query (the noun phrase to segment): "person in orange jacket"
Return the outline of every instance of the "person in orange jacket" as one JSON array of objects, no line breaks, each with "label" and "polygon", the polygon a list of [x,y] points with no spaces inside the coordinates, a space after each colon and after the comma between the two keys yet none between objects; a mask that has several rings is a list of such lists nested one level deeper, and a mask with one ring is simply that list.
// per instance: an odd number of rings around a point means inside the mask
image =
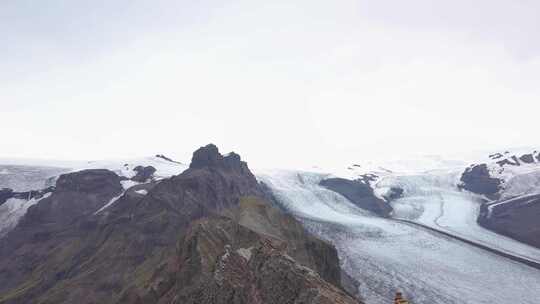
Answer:
[{"label": "person in orange jacket", "polygon": [[401,292],[396,292],[396,295],[394,300],[394,304],[409,304],[409,302],[403,298],[403,296]]}]

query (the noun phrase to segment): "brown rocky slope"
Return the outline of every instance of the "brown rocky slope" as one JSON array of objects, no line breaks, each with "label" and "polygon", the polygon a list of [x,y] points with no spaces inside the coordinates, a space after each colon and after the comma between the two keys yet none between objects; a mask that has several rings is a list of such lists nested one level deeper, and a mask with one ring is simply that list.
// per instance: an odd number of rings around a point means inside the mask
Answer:
[{"label": "brown rocky slope", "polygon": [[267,197],[245,163],[234,153],[222,157],[215,146],[209,145],[196,151],[189,169],[179,175],[157,182],[142,184],[129,189],[111,206],[97,213],[95,212],[121,192],[118,176],[109,171],[86,171],[64,175],[50,197],[31,207],[18,226],[0,241],[0,303],[291,303],[359,303],[340,288],[340,274],[337,253],[334,247],[308,234],[294,218],[276,209]]}]

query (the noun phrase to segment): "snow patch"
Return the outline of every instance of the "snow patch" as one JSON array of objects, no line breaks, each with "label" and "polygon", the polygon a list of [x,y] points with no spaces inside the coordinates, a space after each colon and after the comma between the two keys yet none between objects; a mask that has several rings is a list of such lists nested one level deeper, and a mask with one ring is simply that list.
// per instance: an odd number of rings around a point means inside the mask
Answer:
[{"label": "snow patch", "polygon": [[530,204],[538,200],[538,194],[531,194],[529,195],[528,195],[516,197],[502,201],[498,201],[487,205],[488,209],[488,217],[492,216],[493,209],[498,206],[499,206],[524,200],[526,202],[522,203],[525,205]]},{"label": "snow patch", "polygon": [[136,190],[135,192],[142,195],[147,195],[148,193],[148,191],[144,189],[140,189],[142,190]]},{"label": "snow patch", "polygon": [[112,171],[121,176],[131,178],[136,175],[136,172],[132,170],[137,166],[152,166],[157,170],[154,174],[157,180],[180,174],[188,168],[188,166],[184,164],[167,160],[156,156],[151,157],[101,160],[89,161],[69,161],[38,159],[32,159],[0,158],[0,164],[13,165],[36,166],[44,166],[62,168],[69,168],[73,172],[89,169],[107,169]]},{"label": "snow patch", "polygon": [[0,205],[0,238],[2,237],[10,231],[17,225],[20,220],[27,212],[28,208],[36,204],[41,200],[49,197],[52,193],[47,193],[42,197],[36,200],[35,198],[30,200],[18,199],[12,198],[6,201],[4,204]]},{"label": "snow patch", "polygon": [[122,195],[126,192],[122,192],[121,194],[117,196],[112,198],[110,201],[95,212],[94,215],[98,214],[115,203],[118,199],[122,197]]},{"label": "snow patch", "polygon": [[122,188],[123,186],[124,190],[126,190],[132,187],[140,184],[141,183],[130,180],[123,180],[122,182],[121,180]]},{"label": "snow patch", "polygon": [[237,249],[237,253],[241,256],[245,258],[248,261],[250,261],[252,255],[252,251],[253,247],[248,247],[250,248],[241,248]]},{"label": "snow patch", "polygon": [[146,157],[146,158],[119,160],[111,160],[91,161],[80,165],[76,170],[77,171],[84,169],[108,169],[121,176],[129,178],[135,177],[136,173],[133,169],[138,166],[153,166],[156,170],[154,176],[157,180],[170,177],[181,173],[189,167],[180,163],[168,161],[159,157]]}]

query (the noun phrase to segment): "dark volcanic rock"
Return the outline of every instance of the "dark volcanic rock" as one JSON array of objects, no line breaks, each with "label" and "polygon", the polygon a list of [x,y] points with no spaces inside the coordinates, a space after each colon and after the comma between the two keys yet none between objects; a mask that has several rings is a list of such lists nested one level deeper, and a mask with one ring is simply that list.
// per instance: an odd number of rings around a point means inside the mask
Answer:
[{"label": "dark volcanic rock", "polygon": [[152,166],[144,166],[146,167],[140,166],[136,166],[133,170],[137,172],[135,176],[131,178],[131,180],[142,183],[146,182],[153,177],[153,175],[156,171],[156,169]]},{"label": "dark volcanic rock", "polygon": [[486,195],[486,196],[491,198],[496,197],[501,185],[501,180],[491,177],[486,164],[480,164],[467,168],[461,177],[461,183],[460,188],[470,191],[474,193]]},{"label": "dark volcanic rock", "polygon": [[200,148],[194,152],[190,166],[190,168],[194,169],[206,167],[217,167],[223,165],[223,156],[219,152],[217,147],[212,144]]},{"label": "dark volcanic rock", "polygon": [[378,176],[374,174],[368,173],[368,174],[361,175],[358,179],[363,182],[367,184],[371,184],[369,183],[376,181],[378,178]]},{"label": "dark volcanic rock", "polygon": [[532,154],[525,154],[519,157],[519,158],[522,162],[527,163],[534,163],[534,158]]},{"label": "dark volcanic rock", "polygon": [[391,187],[388,192],[384,195],[384,198],[389,202],[391,201],[399,198],[402,197],[403,193],[404,193],[404,189],[397,187]]},{"label": "dark volcanic rock", "polygon": [[224,169],[228,171],[232,171],[241,174],[247,174],[252,175],[247,166],[247,163],[243,162],[238,154],[232,152],[224,156],[220,154],[216,146],[212,144],[200,148],[194,152],[190,166],[190,169],[213,168],[220,169]]},{"label": "dark volcanic rock", "polygon": [[[500,202],[483,203],[480,214],[478,218],[478,223],[486,228],[536,247],[540,248],[540,195],[526,195]],[[489,212],[489,205],[493,209]]]},{"label": "dark volcanic rock", "polygon": [[3,188],[1,189],[0,190],[0,205],[1,205],[7,201],[9,199],[13,197],[13,190],[9,188]]},{"label": "dark volcanic rock", "polygon": [[112,171],[104,169],[90,169],[88,170],[84,170],[72,173],[64,174],[59,177],[56,183],[56,191],[60,193],[69,192],[89,193],[98,194],[113,192],[118,192],[121,190],[121,186],[119,182],[119,177]]},{"label": "dark volcanic rock", "polygon": [[[337,251],[333,246],[310,235],[297,220],[274,207],[266,200],[266,195],[247,166],[237,154],[221,155],[215,146],[208,146],[195,151],[191,167],[179,175],[160,181],[133,187],[103,212],[94,214],[97,206],[92,203],[107,198],[106,203],[121,192],[118,179],[105,172],[86,172],[86,177],[77,175],[61,178],[56,192],[32,208],[16,228],[0,241],[0,303],[134,303],[209,303],[357,303],[340,288],[340,272]],[[85,186],[76,186],[75,179],[89,183]],[[83,212],[75,215],[73,207]],[[93,176],[99,173],[104,182]],[[143,195],[137,190],[146,190]]]},{"label": "dark volcanic rock", "polygon": [[374,195],[373,190],[369,185],[361,182],[340,178],[329,178],[321,181],[320,185],[338,193],[344,196],[357,206],[366,210],[373,212],[382,216],[388,216],[392,211],[392,207],[385,202]]},{"label": "dark volcanic rock", "polygon": [[508,159],[509,158],[505,159],[495,162],[500,166],[503,167],[508,165],[511,166],[520,166],[520,163],[517,157],[515,155]]},{"label": "dark volcanic rock", "polygon": [[503,157],[503,154],[499,153],[496,153],[489,155],[489,158],[494,159],[498,159]]},{"label": "dark volcanic rock", "polygon": [[[17,282],[24,273],[11,273],[5,270],[12,267],[22,267],[5,257],[15,253],[20,256],[19,262],[27,268],[39,262],[46,253],[46,249],[40,247],[58,243],[61,238],[55,238],[56,233],[66,228],[66,225],[80,217],[91,214],[105,204],[112,198],[121,193],[122,187],[116,174],[107,170],[85,170],[79,172],[64,174],[58,178],[56,188],[51,187],[41,191],[22,193],[30,196],[41,195],[46,191],[53,191],[52,195],[43,199],[37,204],[29,208],[26,214],[15,228],[0,240],[0,268],[5,271],[0,271],[0,290]],[[35,244],[43,241],[43,245],[38,245],[34,248],[28,244]]]},{"label": "dark volcanic rock", "polygon": [[155,283],[150,284],[151,288],[142,293],[132,289],[123,294],[119,303],[154,303],[158,300],[162,303],[200,304],[229,303],[245,304],[258,303],[306,303],[359,303],[342,290],[328,283],[314,271],[298,263],[289,256],[287,251],[289,244],[277,238],[260,234],[225,217],[210,217],[193,223],[181,242],[182,246],[176,258],[175,276],[161,272],[155,275]]},{"label": "dark volcanic rock", "polygon": [[0,206],[4,203],[9,199],[13,198],[25,200],[30,200],[35,198],[38,199],[42,197],[46,194],[54,191],[56,187],[52,186],[51,186],[44,189],[38,190],[32,190],[24,192],[15,192],[11,189],[7,188],[0,189]]},{"label": "dark volcanic rock", "polygon": [[119,177],[114,172],[103,169],[91,169],[62,175],[58,178],[54,192],[51,196],[42,200],[37,204],[29,208],[26,215],[22,218],[20,226],[25,227],[31,227],[35,228],[39,225],[45,225],[49,227],[56,225],[61,226],[70,222],[79,217],[91,214],[107,203],[114,197],[119,195],[123,190]]}]

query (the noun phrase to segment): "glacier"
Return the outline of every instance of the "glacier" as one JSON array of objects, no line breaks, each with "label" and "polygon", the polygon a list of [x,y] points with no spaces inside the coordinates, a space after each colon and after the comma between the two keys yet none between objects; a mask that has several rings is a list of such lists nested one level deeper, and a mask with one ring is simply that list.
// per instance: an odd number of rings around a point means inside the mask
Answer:
[{"label": "glacier", "polygon": [[512,255],[536,262],[540,262],[540,249],[536,248],[483,228],[476,221],[483,198],[479,196],[466,191],[461,191],[457,186],[462,171],[457,170],[434,170],[418,174],[410,174],[387,176],[382,179],[373,187],[377,188],[400,187],[405,191],[402,198],[396,200],[391,203],[394,210],[393,217],[408,220],[467,239]]},{"label": "glacier", "polygon": [[[255,172],[258,179],[270,188],[281,206],[301,220],[309,231],[335,245],[339,253],[342,269],[350,276],[359,282],[358,291],[364,302],[378,304],[388,303],[396,291],[401,291],[414,303],[466,304],[475,303],[536,303],[540,295],[540,271],[534,268],[435,232],[389,218],[382,218],[358,208],[340,195],[317,185],[331,173],[296,171],[268,170]],[[431,174],[392,176],[381,180],[379,186],[400,185],[407,189],[404,197],[395,202],[395,217],[403,218],[481,242],[488,245],[533,259],[539,258],[538,250],[475,226],[479,197],[453,190],[455,183],[455,173],[440,172]]]}]

